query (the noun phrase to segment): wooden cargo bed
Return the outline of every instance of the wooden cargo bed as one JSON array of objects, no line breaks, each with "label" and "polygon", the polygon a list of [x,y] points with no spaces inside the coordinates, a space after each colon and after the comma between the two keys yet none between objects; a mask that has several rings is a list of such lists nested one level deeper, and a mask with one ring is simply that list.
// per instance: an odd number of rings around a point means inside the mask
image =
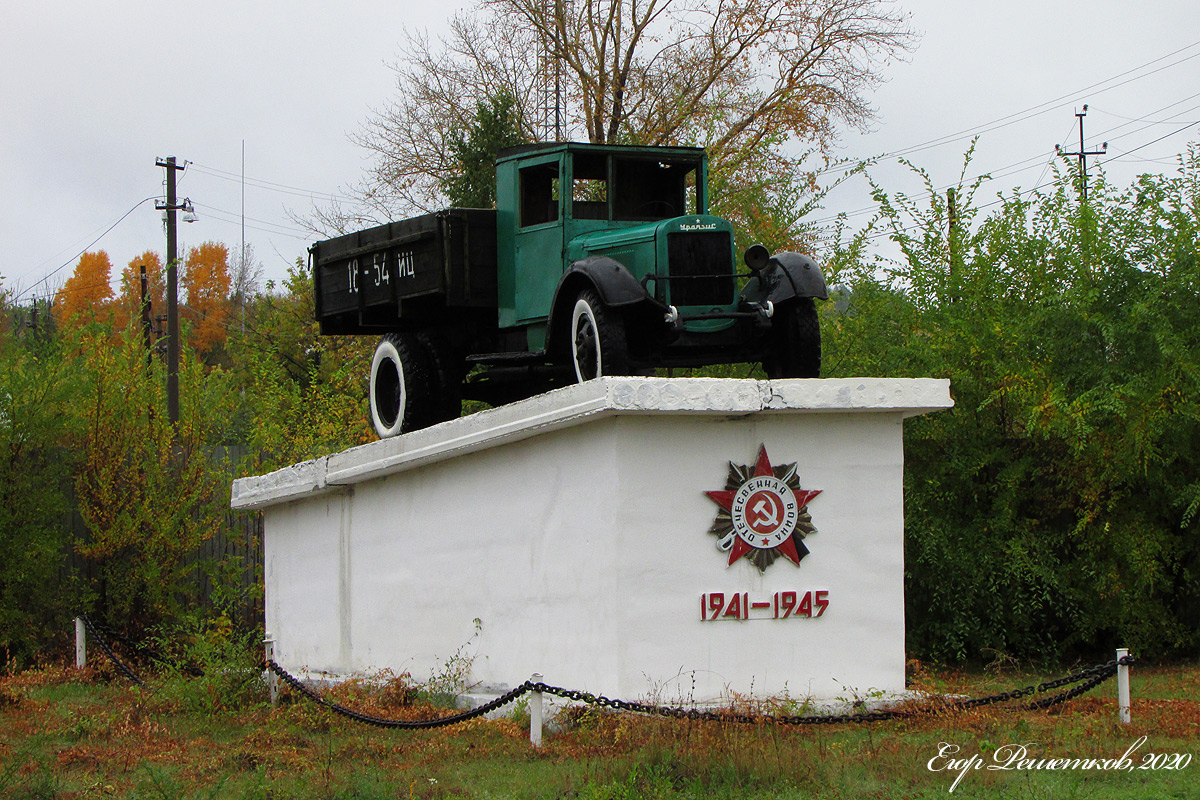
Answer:
[{"label": "wooden cargo bed", "polygon": [[309,249],[315,287],[316,316],[323,334],[359,334],[398,331],[433,323],[444,324],[453,320],[455,308],[476,319],[497,306],[496,211],[479,209],[448,209],[318,242]]}]

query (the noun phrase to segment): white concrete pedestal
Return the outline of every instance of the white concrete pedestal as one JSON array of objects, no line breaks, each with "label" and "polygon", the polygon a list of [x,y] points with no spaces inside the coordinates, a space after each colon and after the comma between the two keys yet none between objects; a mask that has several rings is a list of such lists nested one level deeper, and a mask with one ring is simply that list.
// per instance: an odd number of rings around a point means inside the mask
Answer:
[{"label": "white concrete pedestal", "polygon": [[[704,702],[741,694],[829,699],[878,690],[898,693],[904,686],[902,419],[951,406],[948,381],[928,379],[753,380],[605,378],[233,483],[232,507],[261,509],[265,514],[266,625],[275,638],[276,660],[287,669],[345,676],[389,668],[423,681],[471,659],[470,680],[486,687],[512,687],[539,671],[548,683],[624,699]],[[761,571],[744,557],[731,564],[711,532],[719,507],[705,492],[725,490],[731,464],[754,466],[761,445],[774,466],[794,463],[803,490],[821,490],[806,506],[816,531],[802,540],[809,552],[797,565],[783,557]],[[805,598],[829,602],[820,616],[784,612]]]}]

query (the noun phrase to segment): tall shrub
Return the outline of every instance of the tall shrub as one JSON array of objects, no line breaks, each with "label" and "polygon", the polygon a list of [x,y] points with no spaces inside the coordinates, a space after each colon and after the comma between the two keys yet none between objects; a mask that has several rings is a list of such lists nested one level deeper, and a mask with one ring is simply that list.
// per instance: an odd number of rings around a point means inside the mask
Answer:
[{"label": "tall shrub", "polygon": [[0,659],[21,666],[37,658],[43,645],[65,630],[61,623],[78,587],[69,572],[64,557],[71,545],[71,513],[70,486],[72,471],[77,459],[71,448],[79,433],[73,400],[79,387],[78,376],[64,364],[54,346],[32,335],[20,335],[16,329],[6,326],[0,334],[0,375],[5,376],[0,387]]},{"label": "tall shrub", "polygon": [[[1066,175],[1046,194],[1006,197],[985,215],[973,205],[957,209],[961,227],[951,248],[946,204],[930,183],[928,204],[878,192],[882,220],[904,256],[882,276],[857,259],[844,260],[845,312],[830,320],[826,363],[838,373],[950,377],[956,408],[907,423],[906,566],[910,650],[941,660],[983,659],[992,651],[1049,659],[1126,644],[1148,654],[1197,652],[1200,549],[1196,518],[1200,500],[1200,344],[1195,317],[1200,298],[1196,253],[1200,163],[1190,152],[1176,177],[1145,176],[1123,193],[1097,181],[1082,208]],[[971,201],[970,187],[957,195]]]},{"label": "tall shrub", "polygon": [[[148,365],[144,345],[130,327],[114,347],[98,332],[87,333],[79,340],[77,362],[87,379],[78,408],[84,427],[81,437],[82,462],[75,482],[79,509],[91,536],[76,548],[93,566],[96,574],[91,587],[93,604],[106,616],[139,631],[180,613],[189,596],[195,564],[188,557],[221,527],[228,498],[226,471],[213,468],[204,449],[204,425],[197,402],[181,403],[182,415],[177,428],[166,419],[161,370]],[[196,398],[198,364],[193,359],[184,359],[183,395]]]}]

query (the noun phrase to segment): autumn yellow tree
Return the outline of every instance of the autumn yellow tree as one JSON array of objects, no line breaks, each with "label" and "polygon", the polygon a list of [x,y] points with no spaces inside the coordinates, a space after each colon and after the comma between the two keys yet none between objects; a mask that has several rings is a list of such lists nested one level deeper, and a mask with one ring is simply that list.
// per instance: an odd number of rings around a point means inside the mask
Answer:
[{"label": "autumn yellow tree", "polygon": [[113,291],[110,285],[112,264],[107,253],[102,250],[95,252],[86,252],[80,258],[72,275],[55,295],[55,314],[61,325],[71,326],[94,320],[101,321],[107,320],[110,314]]},{"label": "autumn yellow tree", "polygon": [[147,369],[140,337],[130,330],[111,338],[102,331],[84,331],[78,337],[80,355],[74,363],[86,378],[76,399],[83,431],[78,434],[79,463],[73,490],[78,509],[91,534],[76,543],[76,549],[89,565],[95,606],[103,615],[131,629],[141,630],[182,613],[181,602],[188,601],[196,567],[193,560],[198,546],[218,532],[223,522],[222,488],[228,480],[205,453],[205,413],[214,410],[197,402],[204,371],[191,360],[181,370],[183,405],[180,421],[174,426],[162,411],[165,404],[163,377]]},{"label": "autumn yellow tree", "polygon": [[181,317],[191,323],[190,345],[199,353],[210,353],[225,341],[229,311],[229,296],[231,283],[228,259],[230,251],[226,245],[215,242],[207,242],[190,249],[184,263],[180,283],[185,295]]},{"label": "autumn yellow tree", "polygon": [[151,320],[157,315],[166,314],[165,295],[165,270],[162,258],[156,251],[146,251],[131,260],[121,275],[120,294],[116,301],[113,317],[115,329],[121,330],[132,321],[140,323],[141,315],[141,292],[140,277],[141,267],[145,267],[147,278],[147,295],[150,305]]}]

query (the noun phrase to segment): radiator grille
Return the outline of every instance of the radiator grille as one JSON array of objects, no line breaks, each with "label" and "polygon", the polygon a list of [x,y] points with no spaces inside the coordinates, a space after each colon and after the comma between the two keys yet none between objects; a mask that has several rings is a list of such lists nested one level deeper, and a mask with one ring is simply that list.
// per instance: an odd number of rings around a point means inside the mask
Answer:
[{"label": "radiator grille", "polygon": [[668,236],[669,287],[670,303],[677,306],[720,306],[733,304],[735,297],[735,283],[730,234],[724,231],[675,232]]}]

